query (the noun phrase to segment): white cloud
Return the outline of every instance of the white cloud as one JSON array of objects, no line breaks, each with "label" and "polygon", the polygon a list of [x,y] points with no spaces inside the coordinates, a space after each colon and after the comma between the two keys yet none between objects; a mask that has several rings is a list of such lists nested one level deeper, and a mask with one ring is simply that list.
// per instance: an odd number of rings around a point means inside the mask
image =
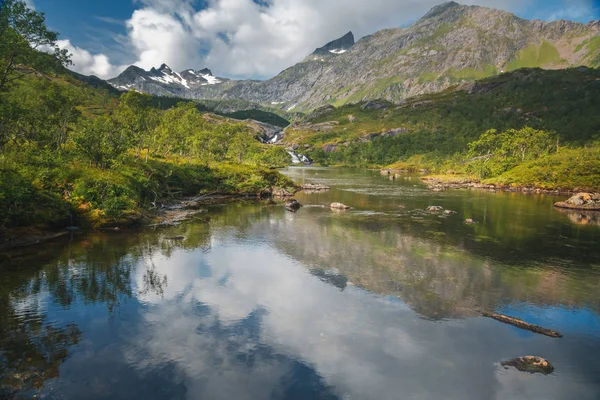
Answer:
[{"label": "white cloud", "polygon": [[594,5],[592,1],[588,0],[570,0],[564,2],[564,6],[562,9],[556,10],[545,19],[550,21],[561,20],[591,20],[594,13]]},{"label": "white cloud", "polygon": [[122,71],[125,67],[119,67],[112,65],[108,57],[103,54],[98,54],[94,55],[82,48],[72,45],[69,40],[60,40],[56,42],[60,48],[68,50],[71,54],[71,60],[73,63],[71,69],[85,75],[95,75],[104,78],[108,78],[113,77]]},{"label": "white cloud", "polygon": [[[147,69],[165,62],[175,70],[210,67],[217,75],[233,77],[255,77],[268,78],[301,60],[318,47],[352,30],[357,38],[384,28],[401,26],[417,19],[433,6],[439,4],[439,0],[288,0],[269,0],[266,6],[252,0],[209,0],[206,8],[200,11],[193,9],[191,0],[142,0],[140,9],[136,10],[127,22],[129,52],[136,65]],[[104,78],[119,69],[111,65],[103,54],[92,55],[79,48],[77,58],[82,57],[86,62],[74,67],[79,71],[90,71]],[[534,0],[477,0],[465,2],[515,11],[522,10]]]}]

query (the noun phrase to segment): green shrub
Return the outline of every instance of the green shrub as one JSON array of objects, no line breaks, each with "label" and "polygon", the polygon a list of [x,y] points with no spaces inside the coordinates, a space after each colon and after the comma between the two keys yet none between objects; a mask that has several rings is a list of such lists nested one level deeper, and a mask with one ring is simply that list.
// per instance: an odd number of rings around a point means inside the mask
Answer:
[{"label": "green shrub", "polygon": [[46,190],[41,189],[33,185],[31,181],[15,170],[7,169],[0,169],[0,227],[6,227],[32,225],[51,225],[61,223],[68,221],[70,209],[68,203],[64,201],[56,194]]}]

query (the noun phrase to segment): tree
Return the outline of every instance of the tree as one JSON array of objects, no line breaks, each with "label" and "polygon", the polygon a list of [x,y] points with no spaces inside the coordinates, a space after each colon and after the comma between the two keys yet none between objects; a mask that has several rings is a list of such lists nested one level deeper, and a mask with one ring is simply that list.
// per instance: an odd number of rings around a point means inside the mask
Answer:
[{"label": "tree", "polygon": [[479,139],[468,144],[468,158],[469,172],[476,173],[481,177],[497,176],[523,162],[532,160],[555,151],[558,145],[557,136],[553,133],[527,127],[517,130],[513,128],[499,134],[496,130],[489,130],[482,134]]},{"label": "tree", "polygon": [[15,0],[3,0],[0,7],[0,92],[5,91],[10,82],[34,71],[70,64],[70,57],[67,51],[59,48],[56,43],[58,34],[49,30],[46,26],[44,14],[29,9],[23,1]]},{"label": "tree", "polygon": [[77,150],[81,152],[92,164],[100,168],[106,168],[118,161],[119,157],[127,151],[128,145],[123,129],[118,125],[114,119],[108,116],[103,116],[90,120],[82,120],[73,134],[73,141],[75,142]]},{"label": "tree", "polygon": [[257,147],[258,143],[249,133],[245,132],[239,132],[234,135],[230,140],[228,146],[227,156],[232,159],[238,162],[238,163],[242,163],[246,158],[246,156],[250,153]]},{"label": "tree", "polygon": [[150,147],[148,141],[152,138],[148,133],[156,127],[158,120],[152,112],[152,96],[135,91],[130,91],[121,95],[119,105],[116,111],[115,116],[125,131],[131,143],[137,150],[138,157],[140,157],[142,149]]}]

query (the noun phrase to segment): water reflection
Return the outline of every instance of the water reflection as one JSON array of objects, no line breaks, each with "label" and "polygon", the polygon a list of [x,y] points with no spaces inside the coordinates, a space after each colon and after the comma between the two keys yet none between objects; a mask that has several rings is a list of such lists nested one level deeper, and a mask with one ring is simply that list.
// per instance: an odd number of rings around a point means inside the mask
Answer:
[{"label": "water reflection", "polygon": [[600,225],[600,212],[596,211],[582,211],[565,209],[557,208],[557,211],[567,215],[570,221],[571,221],[575,224],[582,225]]},{"label": "water reflection", "polygon": [[[560,214],[548,214],[527,203],[546,204],[545,198],[516,199],[511,220],[497,219],[505,213],[494,208],[501,196],[490,202],[454,193],[428,195],[418,187],[385,181],[354,170],[349,176],[324,170],[326,184],[338,183],[331,193],[298,196],[304,204],[325,204],[338,195],[355,209],[339,215],[320,207],[306,207],[294,214],[270,203],[239,203],[211,207],[202,219],[155,231],[97,234],[50,246],[42,259],[22,256],[0,267],[1,383],[4,396],[85,399],[371,399],[421,398],[426,399],[597,399],[600,393],[600,340],[598,251],[589,244],[599,236],[592,226],[580,231]],[[532,334],[477,316],[480,309],[493,309],[560,330],[566,338],[558,340]],[[552,361],[557,370],[553,376],[526,375],[499,367],[498,361],[528,354],[540,355]],[[424,213],[415,221],[413,210],[438,203],[459,213],[445,218]],[[556,244],[546,234],[562,231],[561,243],[576,246],[569,254],[549,250]],[[471,228],[461,223],[468,214],[482,222]],[[364,194],[345,190],[345,186],[365,186]],[[388,194],[368,194],[369,181],[374,190]],[[586,250],[587,255],[573,258],[569,255]],[[536,230],[524,229],[537,220]],[[514,254],[506,250],[517,242]],[[167,239],[183,235],[181,242]]]}]

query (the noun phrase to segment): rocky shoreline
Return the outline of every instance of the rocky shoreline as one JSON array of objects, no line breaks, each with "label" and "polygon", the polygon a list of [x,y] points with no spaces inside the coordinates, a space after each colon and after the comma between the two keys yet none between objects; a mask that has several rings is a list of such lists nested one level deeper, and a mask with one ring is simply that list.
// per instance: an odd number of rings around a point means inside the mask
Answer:
[{"label": "rocky shoreline", "polygon": [[0,231],[0,252],[5,252],[13,249],[27,247],[48,242],[66,236],[75,232],[104,231],[117,231],[132,228],[164,226],[176,225],[193,217],[198,214],[206,212],[202,206],[225,201],[253,200],[271,198],[284,198],[295,194],[283,189],[275,189],[268,193],[246,194],[230,194],[214,193],[191,198],[183,198],[171,203],[166,204],[155,210],[148,210],[135,220],[119,221],[99,227],[80,228],[76,227],[53,228],[37,227],[24,227]]},{"label": "rocky shoreline", "polygon": [[577,188],[573,189],[564,189],[562,188],[550,189],[531,186],[514,186],[508,185],[486,184],[476,179],[472,179],[467,177],[446,177],[424,176],[420,178],[428,187],[430,189],[434,191],[442,191],[452,189],[472,189],[492,191],[492,192],[499,191],[546,194],[555,195],[569,195],[579,191]]},{"label": "rocky shoreline", "polygon": [[580,211],[600,211],[600,194],[584,193],[578,193],[567,200],[563,202],[559,202],[555,203],[555,207],[564,209]]}]

